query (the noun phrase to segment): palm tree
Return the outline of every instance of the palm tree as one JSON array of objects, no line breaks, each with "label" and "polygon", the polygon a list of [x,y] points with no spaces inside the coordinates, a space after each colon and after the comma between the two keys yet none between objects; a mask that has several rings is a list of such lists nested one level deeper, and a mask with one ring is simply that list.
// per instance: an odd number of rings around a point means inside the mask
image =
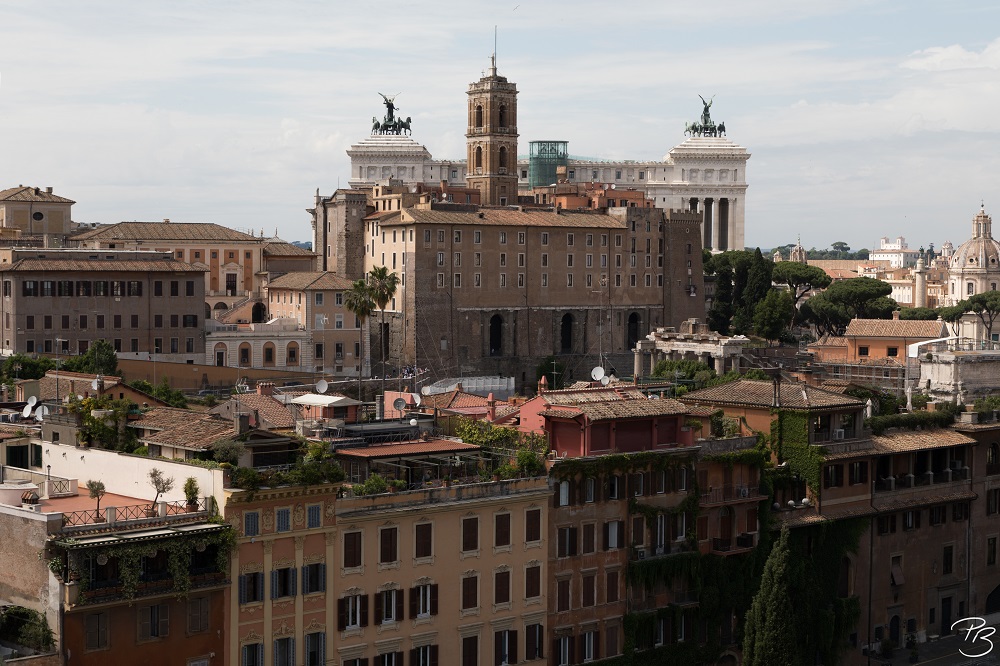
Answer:
[{"label": "palm tree", "polygon": [[[363,334],[366,319],[373,314],[376,305],[368,285],[364,279],[359,279],[352,283],[351,288],[345,293],[345,307],[355,315],[359,322],[359,349],[360,353],[358,378],[359,384],[359,401],[363,402],[362,379],[364,359],[364,338]],[[357,413],[357,420],[360,421],[360,404]]]},{"label": "palm tree", "polygon": [[[382,399],[384,404],[385,396],[385,381],[386,371],[385,360],[386,352],[384,315],[386,307],[395,294],[399,283],[399,276],[394,272],[389,272],[385,265],[371,269],[368,275],[369,290],[374,301],[381,312],[380,332],[382,391]],[[383,415],[385,407],[383,403]]]}]

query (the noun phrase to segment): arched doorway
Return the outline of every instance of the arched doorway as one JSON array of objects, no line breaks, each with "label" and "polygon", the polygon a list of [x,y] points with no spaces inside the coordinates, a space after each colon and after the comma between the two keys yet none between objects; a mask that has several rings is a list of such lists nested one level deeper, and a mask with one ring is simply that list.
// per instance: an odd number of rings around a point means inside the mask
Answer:
[{"label": "arched doorway", "polygon": [[889,624],[889,639],[896,645],[900,645],[900,619],[898,615],[893,615]]},{"label": "arched doorway", "polygon": [[251,319],[252,323],[262,323],[266,321],[267,317],[267,311],[264,304],[259,302],[253,305]]},{"label": "arched doorway", "polygon": [[568,313],[563,316],[561,321],[560,342],[560,351],[564,354],[572,353],[573,349],[573,331],[574,319],[572,315]]},{"label": "arched doorway", "polygon": [[497,314],[491,317],[489,327],[489,356],[501,356],[503,353],[503,318]]},{"label": "arched doorway", "polygon": [[214,362],[217,367],[225,367],[227,364],[227,346],[223,343],[217,343],[214,348]]},{"label": "arched doorway", "polygon": [[639,339],[640,333],[640,317],[638,313],[634,312],[628,316],[627,337],[627,349],[630,350],[634,349]]}]

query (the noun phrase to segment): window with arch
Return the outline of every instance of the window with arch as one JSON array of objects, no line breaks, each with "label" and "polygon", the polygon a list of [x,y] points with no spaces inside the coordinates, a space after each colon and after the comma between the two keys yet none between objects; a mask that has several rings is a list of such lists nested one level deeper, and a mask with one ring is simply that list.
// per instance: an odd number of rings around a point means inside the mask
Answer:
[{"label": "window with arch", "polygon": [[479,128],[483,127],[483,109],[482,105],[477,105],[475,109],[475,127]]},{"label": "window with arch", "polygon": [[483,156],[482,147],[476,147],[474,161],[475,162],[474,166],[480,169],[482,168]]},{"label": "window with arch", "polygon": [[967,295],[974,295],[975,293],[975,286],[973,282],[968,282],[966,286],[967,288]]},{"label": "window with arch", "polygon": [[507,119],[507,110],[506,105],[501,104],[499,108],[498,119],[498,125],[501,127],[507,127],[508,124]]},{"label": "window with arch", "polygon": [[[507,168],[507,147],[500,147],[499,152],[499,166],[503,168]],[[994,287],[995,290],[995,284]]]},{"label": "window with arch", "polygon": [[503,355],[503,331],[504,319],[498,314],[491,316],[489,327],[489,343],[490,347],[489,352],[489,356],[499,356]]},{"label": "window with arch", "polygon": [[563,353],[571,353],[573,349],[573,329],[574,319],[572,314],[567,313],[562,317],[560,334],[560,351]]}]

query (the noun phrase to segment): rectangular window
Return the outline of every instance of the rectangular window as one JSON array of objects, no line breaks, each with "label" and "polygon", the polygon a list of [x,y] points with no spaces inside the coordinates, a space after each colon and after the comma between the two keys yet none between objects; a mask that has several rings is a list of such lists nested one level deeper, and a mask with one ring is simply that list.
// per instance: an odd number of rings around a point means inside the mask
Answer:
[{"label": "rectangular window", "polygon": [[461,288],[461,274],[459,273],[455,273],[454,276],[454,287],[457,288]]},{"label": "rectangular window", "polygon": [[462,579],[462,610],[470,610],[478,607],[478,576],[468,576]]},{"label": "rectangular window", "polygon": [[479,522],[478,517],[468,517],[462,519],[462,552],[469,552],[479,550]]},{"label": "rectangular window", "polygon": [[169,607],[166,603],[150,605],[139,606],[138,611],[138,640],[143,641],[168,636],[169,628]]},{"label": "rectangular window", "polygon": [[461,243],[462,238],[462,234],[461,230],[455,230],[454,233],[454,243]]},{"label": "rectangular window", "polygon": [[619,598],[618,577],[618,571],[607,572],[605,589],[606,591],[606,599],[607,603],[612,603],[617,602]]},{"label": "rectangular window", "polygon": [[467,636],[462,638],[462,647],[461,666],[479,666],[479,652],[478,647],[479,639],[477,635]]},{"label": "rectangular window", "polygon": [[259,529],[259,513],[255,511],[253,512],[244,512],[244,536],[251,537],[257,536],[260,534]]},{"label": "rectangular window", "polygon": [[273,666],[295,666],[294,661],[294,637],[283,637],[274,640],[274,655]]},{"label": "rectangular window", "polygon": [[502,244],[506,244],[507,242],[507,236],[506,232],[499,232],[499,243]]},{"label": "rectangular window", "polygon": [[[929,521],[930,525],[934,526],[942,524],[946,522],[946,506],[932,506],[929,510]],[[896,516],[892,516],[893,520],[893,531],[895,531],[894,520]]]},{"label": "rectangular window", "polygon": [[190,598],[187,603],[187,631],[190,633],[197,633],[206,631],[210,628],[209,601],[207,597]]},{"label": "rectangular window", "polygon": [[858,355],[861,356],[867,357],[869,354],[869,347],[867,346],[859,346],[858,349]]},{"label": "rectangular window", "polygon": [[474,243],[479,244],[481,243],[481,231],[476,230],[475,232],[474,230]]},{"label": "rectangular window", "polygon": [[314,505],[309,505],[307,509],[307,528],[318,528],[322,526],[322,506],[318,504]]},{"label": "rectangular window", "polygon": [[327,663],[326,660],[325,632],[313,632],[305,635],[305,666],[323,666]]},{"label": "rectangular window", "polygon": [[411,619],[418,617],[429,617],[438,613],[438,584],[423,584],[410,589],[410,611]]},{"label": "rectangular window", "polygon": [[850,485],[856,485],[867,483],[868,463],[867,461],[858,461],[850,463]]},{"label": "rectangular window", "polygon": [[562,612],[570,610],[571,601],[570,596],[570,579],[565,579],[557,581],[557,611]]},{"label": "rectangular window", "polygon": [[264,574],[260,572],[239,575],[238,583],[239,585],[239,604],[245,604],[264,601]]},{"label": "rectangular window", "polygon": [[582,553],[587,554],[595,552],[596,548],[596,527],[594,523],[587,523],[582,526],[583,534]]},{"label": "rectangular window", "polygon": [[98,650],[109,648],[108,632],[108,613],[105,612],[87,614],[85,622],[86,640],[86,650]]},{"label": "rectangular window", "polygon": [[343,566],[346,568],[356,568],[362,566],[362,532],[349,532],[344,534],[344,558]]},{"label": "rectangular window", "polygon": [[292,566],[283,568],[272,570],[271,575],[271,599],[295,596],[297,589],[297,570]]},{"label": "rectangular window", "polygon": [[903,512],[903,529],[907,531],[917,529],[920,527],[920,517],[921,511],[919,510],[911,510]]},{"label": "rectangular window", "polygon": [[322,563],[312,563],[302,567],[302,594],[308,594],[326,591],[326,565]]},{"label": "rectangular window", "polygon": [[421,523],[416,525],[415,530],[415,549],[414,556],[417,558],[428,558],[433,556],[433,527],[431,523]]},{"label": "rectangular window", "polygon": [[393,563],[398,561],[398,530],[395,526],[390,528],[384,528],[380,529],[380,552],[379,563],[384,564]]},{"label": "rectangular window", "polygon": [[533,542],[537,542],[541,540],[541,509],[530,509],[525,512],[525,541],[529,543]]},{"label": "rectangular window", "polygon": [[525,660],[536,660],[544,658],[543,647],[545,636],[544,626],[540,624],[531,624],[526,626],[525,649]]},{"label": "rectangular window", "polygon": [[548,245],[549,241],[549,235],[547,232],[543,232],[542,234],[541,232],[541,245],[546,246]]},{"label": "rectangular window", "polygon": [[541,596],[541,569],[540,564],[526,568],[525,573],[525,597],[529,599],[536,598]]},{"label": "rectangular window", "polygon": [[509,571],[499,571],[494,574],[494,604],[510,603],[510,581],[511,579]]},{"label": "rectangular window", "polygon": [[510,513],[504,513],[495,515],[495,534],[494,547],[502,547],[511,545],[510,524]]},{"label": "rectangular window", "polygon": [[557,529],[557,557],[563,558],[577,555],[578,528],[574,527],[563,527]]},{"label": "rectangular window", "polygon": [[338,630],[342,631],[349,628],[355,628],[367,626],[369,613],[368,608],[368,595],[352,595],[338,600]]},{"label": "rectangular window", "polygon": [[843,465],[836,464],[834,465],[828,465],[824,467],[824,482],[823,487],[826,488],[839,487],[843,486]]},{"label": "rectangular window", "polygon": [[130,327],[133,329],[139,329],[139,315],[134,314],[130,316]]},{"label": "rectangular window", "polygon": [[582,605],[585,607],[590,607],[596,605],[596,579],[595,575],[585,575],[582,579],[583,586],[582,593]]},{"label": "rectangular window", "polygon": [[290,531],[291,527],[290,516],[290,508],[280,508],[276,510],[276,532],[285,532]]},{"label": "rectangular window", "polygon": [[954,557],[954,546],[950,545],[944,547],[943,551],[942,574],[945,575],[949,575],[953,573]]}]

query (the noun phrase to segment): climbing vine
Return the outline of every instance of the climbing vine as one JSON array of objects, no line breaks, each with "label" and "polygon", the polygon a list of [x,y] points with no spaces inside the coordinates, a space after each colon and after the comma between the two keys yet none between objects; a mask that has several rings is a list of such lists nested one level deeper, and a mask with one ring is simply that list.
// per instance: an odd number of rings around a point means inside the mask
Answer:
[{"label": "climbing vine", "polygon": [[602,474],[610,474],[635,470],[660,472],[661,471],[672,471],[692,465],[695,458],[693,453],[688,452],[679,454],[672,450],[667,451],[644,451],[632,453],[615,453],[588,459],[582,458],[571,458],[562,460],[552,468],[551,474],[560,480],[572,479],[578,476],[593,477]]},{"label": "climbing vine", "polygon": [[809,445],[809,422],[807,413],[778,409],[776,418],[772,423],[771,434],[772,446],[780,459],[788,462],[790,471],[804,479],[809,487],[819,497],[821,490],[820,478],[823,461],[822,448]]}]

